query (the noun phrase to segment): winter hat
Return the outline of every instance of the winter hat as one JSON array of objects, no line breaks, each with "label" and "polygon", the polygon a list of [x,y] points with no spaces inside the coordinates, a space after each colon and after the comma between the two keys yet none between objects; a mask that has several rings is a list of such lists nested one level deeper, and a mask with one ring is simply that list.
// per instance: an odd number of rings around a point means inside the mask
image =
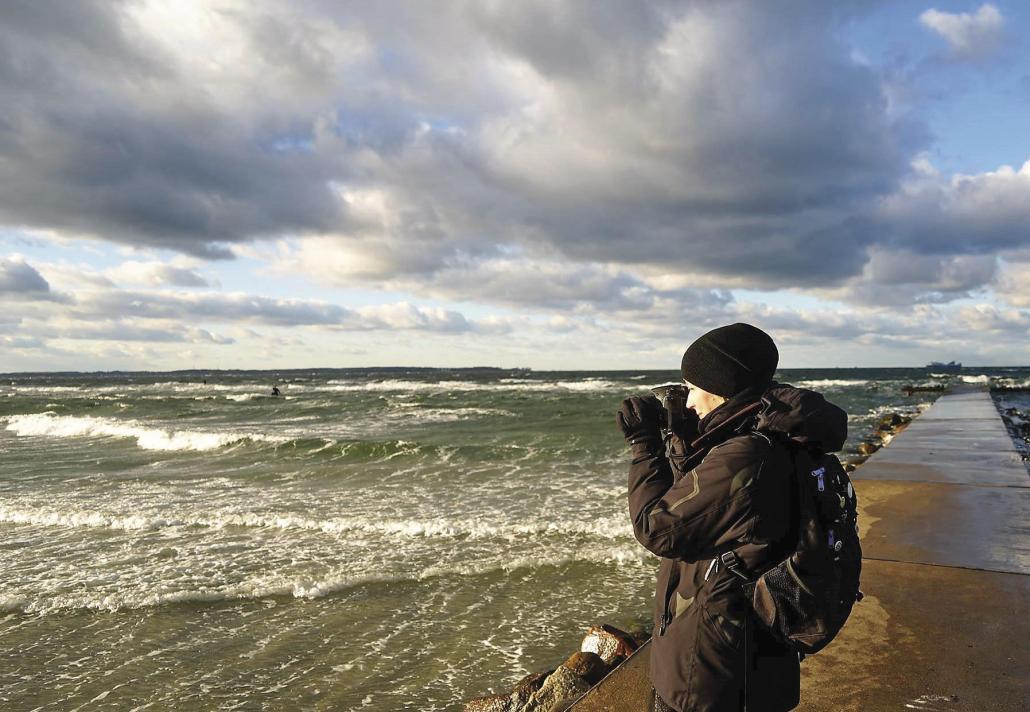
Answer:
[{"label": "winter hat", "polygon": [[681,370],[683,379],[707,392],[728,398],[750,388],[770,384],[778,362],[778,351],[771,337],[763,331],[749,324],[736,323],[712,330],[701,336],[688,347],[683,356]]}]

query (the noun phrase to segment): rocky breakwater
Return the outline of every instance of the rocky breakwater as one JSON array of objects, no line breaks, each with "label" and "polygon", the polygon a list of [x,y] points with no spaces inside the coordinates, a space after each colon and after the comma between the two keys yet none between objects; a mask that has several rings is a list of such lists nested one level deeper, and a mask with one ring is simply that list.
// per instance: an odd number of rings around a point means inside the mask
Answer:
[{"label": "rocky breakwater", "polygon": [[519,681],[511,692],[472,699],[465,703],[464,712],[560,712],[567,709],[638,648],[640,642],[631,635],[611,626],[602,625],[591,627],[582,641],[579,651],[574,653],[561,665],[550,671],[531,674]]},{"label": "rocky breakwater", "polygon": [[1030,466],[1030,412],[1014,407],[1005,407],[1001,412],[1002,418],[1018,452],[1020,453],[1022,460]]},{"label": "rocky breakwater", "polygon": [[908,426],[913,418],[895,412],[887,414],[880,418],[873,431],[864,438],[857,448],[859,454],[846,457],[844,463],[845,469],[850,472],[866,461],[873,453],[891,442],[893,438]]}]

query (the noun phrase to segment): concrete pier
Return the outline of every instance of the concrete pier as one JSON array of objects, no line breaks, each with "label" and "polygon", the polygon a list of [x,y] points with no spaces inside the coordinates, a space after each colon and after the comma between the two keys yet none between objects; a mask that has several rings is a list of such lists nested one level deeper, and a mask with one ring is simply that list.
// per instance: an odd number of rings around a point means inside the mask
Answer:
[{"label": "concrete pier", "polygon": [[[1030,709],[1030,479],[986,388],[961,387],[947,393],[852,475],[859,498],[864,559],[862,585],[866,598],[856,606],[846,627],[830,647],[802,662],[802,712],[904,710],[990,712],[1024,712]],[[577,712],[642,712],[648,709],[648,645],[644,647],[571,708]]]}]

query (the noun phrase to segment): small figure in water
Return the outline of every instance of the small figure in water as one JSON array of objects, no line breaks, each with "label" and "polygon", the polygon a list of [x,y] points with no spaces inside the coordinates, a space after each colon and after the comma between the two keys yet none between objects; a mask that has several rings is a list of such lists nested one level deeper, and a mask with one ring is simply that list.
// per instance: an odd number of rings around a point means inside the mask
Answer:
[{"label": "small figure in water", "polygon": [[277,397],[281,395],[280,389],[276,386],[273,386],[271,393],[272,397]]}]

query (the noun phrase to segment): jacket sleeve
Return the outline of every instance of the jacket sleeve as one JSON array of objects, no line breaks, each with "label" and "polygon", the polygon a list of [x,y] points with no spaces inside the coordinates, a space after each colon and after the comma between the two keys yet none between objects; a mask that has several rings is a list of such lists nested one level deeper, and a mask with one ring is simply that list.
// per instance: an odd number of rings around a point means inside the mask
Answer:
[{"label": "jacket sleeve", "polygon": [[644,547],[658,556],[694,561],[712,557],[747,540],[754,521],[751,485],[761,470],[764,454],[753,438],[745,436],[732,439],[712,449],[701,463],[676,479],[664,453],[635,444],[629,476],[629,506],[635,536]]}]

